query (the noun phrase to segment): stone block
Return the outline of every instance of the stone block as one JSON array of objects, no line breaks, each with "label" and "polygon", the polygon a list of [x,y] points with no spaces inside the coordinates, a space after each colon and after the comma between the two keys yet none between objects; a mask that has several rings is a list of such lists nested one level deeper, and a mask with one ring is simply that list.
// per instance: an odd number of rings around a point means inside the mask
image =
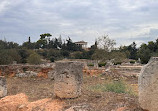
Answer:
[{"label": "stone block", "polygon": [[139,86],[139,102],[141,107],[145,110],[153,111],[157,111],[158,109],[158,57],[152,57],[148,63],[149,64],[147,64],[143,67],[139,76],[138,82]]},{"label": "stone block", "polygon": [[81,95],[81,89],[83,77],[83,72],[82,72],[84,64],[80,62],[56,62],[56,64],[55,69],[56,73],[54,77],[54,93],[57,97],[64,98],[75,98]]},{"label": "stone block", "polygon": [[0,76],[0,98],[6,96],[7,94],[7,87],[6,78],[2,76]]}]

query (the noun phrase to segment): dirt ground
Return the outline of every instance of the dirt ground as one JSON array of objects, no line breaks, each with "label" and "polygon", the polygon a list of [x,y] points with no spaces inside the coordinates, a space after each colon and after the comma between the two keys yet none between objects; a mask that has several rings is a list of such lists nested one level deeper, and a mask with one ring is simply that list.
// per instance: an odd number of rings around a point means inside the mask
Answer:
[{"label": "dirt ground", "polygon": [[[126,107],[127,109],[127,111],[142,111],[138,104],[137,78],[129,78],[125,80],[127,84],[131,85],[132,89],[133,90],[135,94],[131,95],[132,94],[119,94],[112,92],[99,92],[90,90],[90,87],[96,84],[100,84],[105,83],[111,79],[113,78],[109,78],[105,76],[107,75],[90,76],[84,75],[83,85],[82,90],[82,94],[79,98],[73,99],[65,99],[61,101],[64,101],[66,103],[64,107],[66,109],[70,107],[75,105],[84,104],[90,106],[92,111],[117,111],[116,109],[120,108],[121,107]],[[56,99],[53,94],[53,87],[54,81],[49,79],[39,78],[7,78],[8,90],[8,95],[14,95],[20,93],[25,93],[28,97],[29,101],[34,101],[46,98],[49,98]]]}]

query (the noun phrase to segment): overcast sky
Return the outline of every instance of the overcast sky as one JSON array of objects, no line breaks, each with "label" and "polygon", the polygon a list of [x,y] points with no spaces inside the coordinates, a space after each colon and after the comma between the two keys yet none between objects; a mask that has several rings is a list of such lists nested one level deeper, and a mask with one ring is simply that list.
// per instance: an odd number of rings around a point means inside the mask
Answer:
[{"label": "overcast sky", "polygon": [[154,40],[158,37],[158,0],[0,0],[0,39],[4,40],[5,37],[7,41],[13,41],[21,44],[23,42],[27,40],[30,35],[32,42],[38,40],[40,34],[45,33],[52,33],[53,37],[57,37],[61,34],[63,39],[65,39],[69,36],[74,41],[78,41],[82,40],[86,41],[91,45],[93,44],[96,38],[102,35],[106,35],[108,34],[111,39],[115,39],[118,45],[128,45],[134,41],[139,44],[149,41]]}]

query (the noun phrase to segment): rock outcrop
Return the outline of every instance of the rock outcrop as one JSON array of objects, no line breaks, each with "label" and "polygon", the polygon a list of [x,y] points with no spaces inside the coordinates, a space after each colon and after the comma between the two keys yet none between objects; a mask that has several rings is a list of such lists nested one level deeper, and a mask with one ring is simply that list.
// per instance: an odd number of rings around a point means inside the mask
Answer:
[{"label": "rock outcrop", "polygon": [[83,68],[83,63],[79,62],[56,62],[55,70],[56,72],[55,76],[54,80],[55,78],[54,87],[54,93],[57,97],[64,98],[75,98],[81,95],[81,88],[83,76],[82,72]]},{"label": "rock outcrop", "polygon": [[6,96],[7,94],[7,87],[6,78],[1,76],[0,77],[0,98]]},{"label": "rock outcrop", "polygon": [[153,111],[157,111],[158,109],[158,58],[156,57],[152,57],[148,63],[148,64],[143,67],[141,71],[141,74],[139,76],[139,102],[141,107],[146,110]]}]

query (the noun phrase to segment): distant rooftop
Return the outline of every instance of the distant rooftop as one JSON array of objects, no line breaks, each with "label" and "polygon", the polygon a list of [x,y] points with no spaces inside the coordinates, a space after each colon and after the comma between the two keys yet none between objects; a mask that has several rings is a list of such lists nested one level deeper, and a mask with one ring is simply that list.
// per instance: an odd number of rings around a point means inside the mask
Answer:
[{"label": "distant rooftop", "polygon": [[74,42],[77,43],[88,43],[86,42],[82,40],[83,41]]}]

